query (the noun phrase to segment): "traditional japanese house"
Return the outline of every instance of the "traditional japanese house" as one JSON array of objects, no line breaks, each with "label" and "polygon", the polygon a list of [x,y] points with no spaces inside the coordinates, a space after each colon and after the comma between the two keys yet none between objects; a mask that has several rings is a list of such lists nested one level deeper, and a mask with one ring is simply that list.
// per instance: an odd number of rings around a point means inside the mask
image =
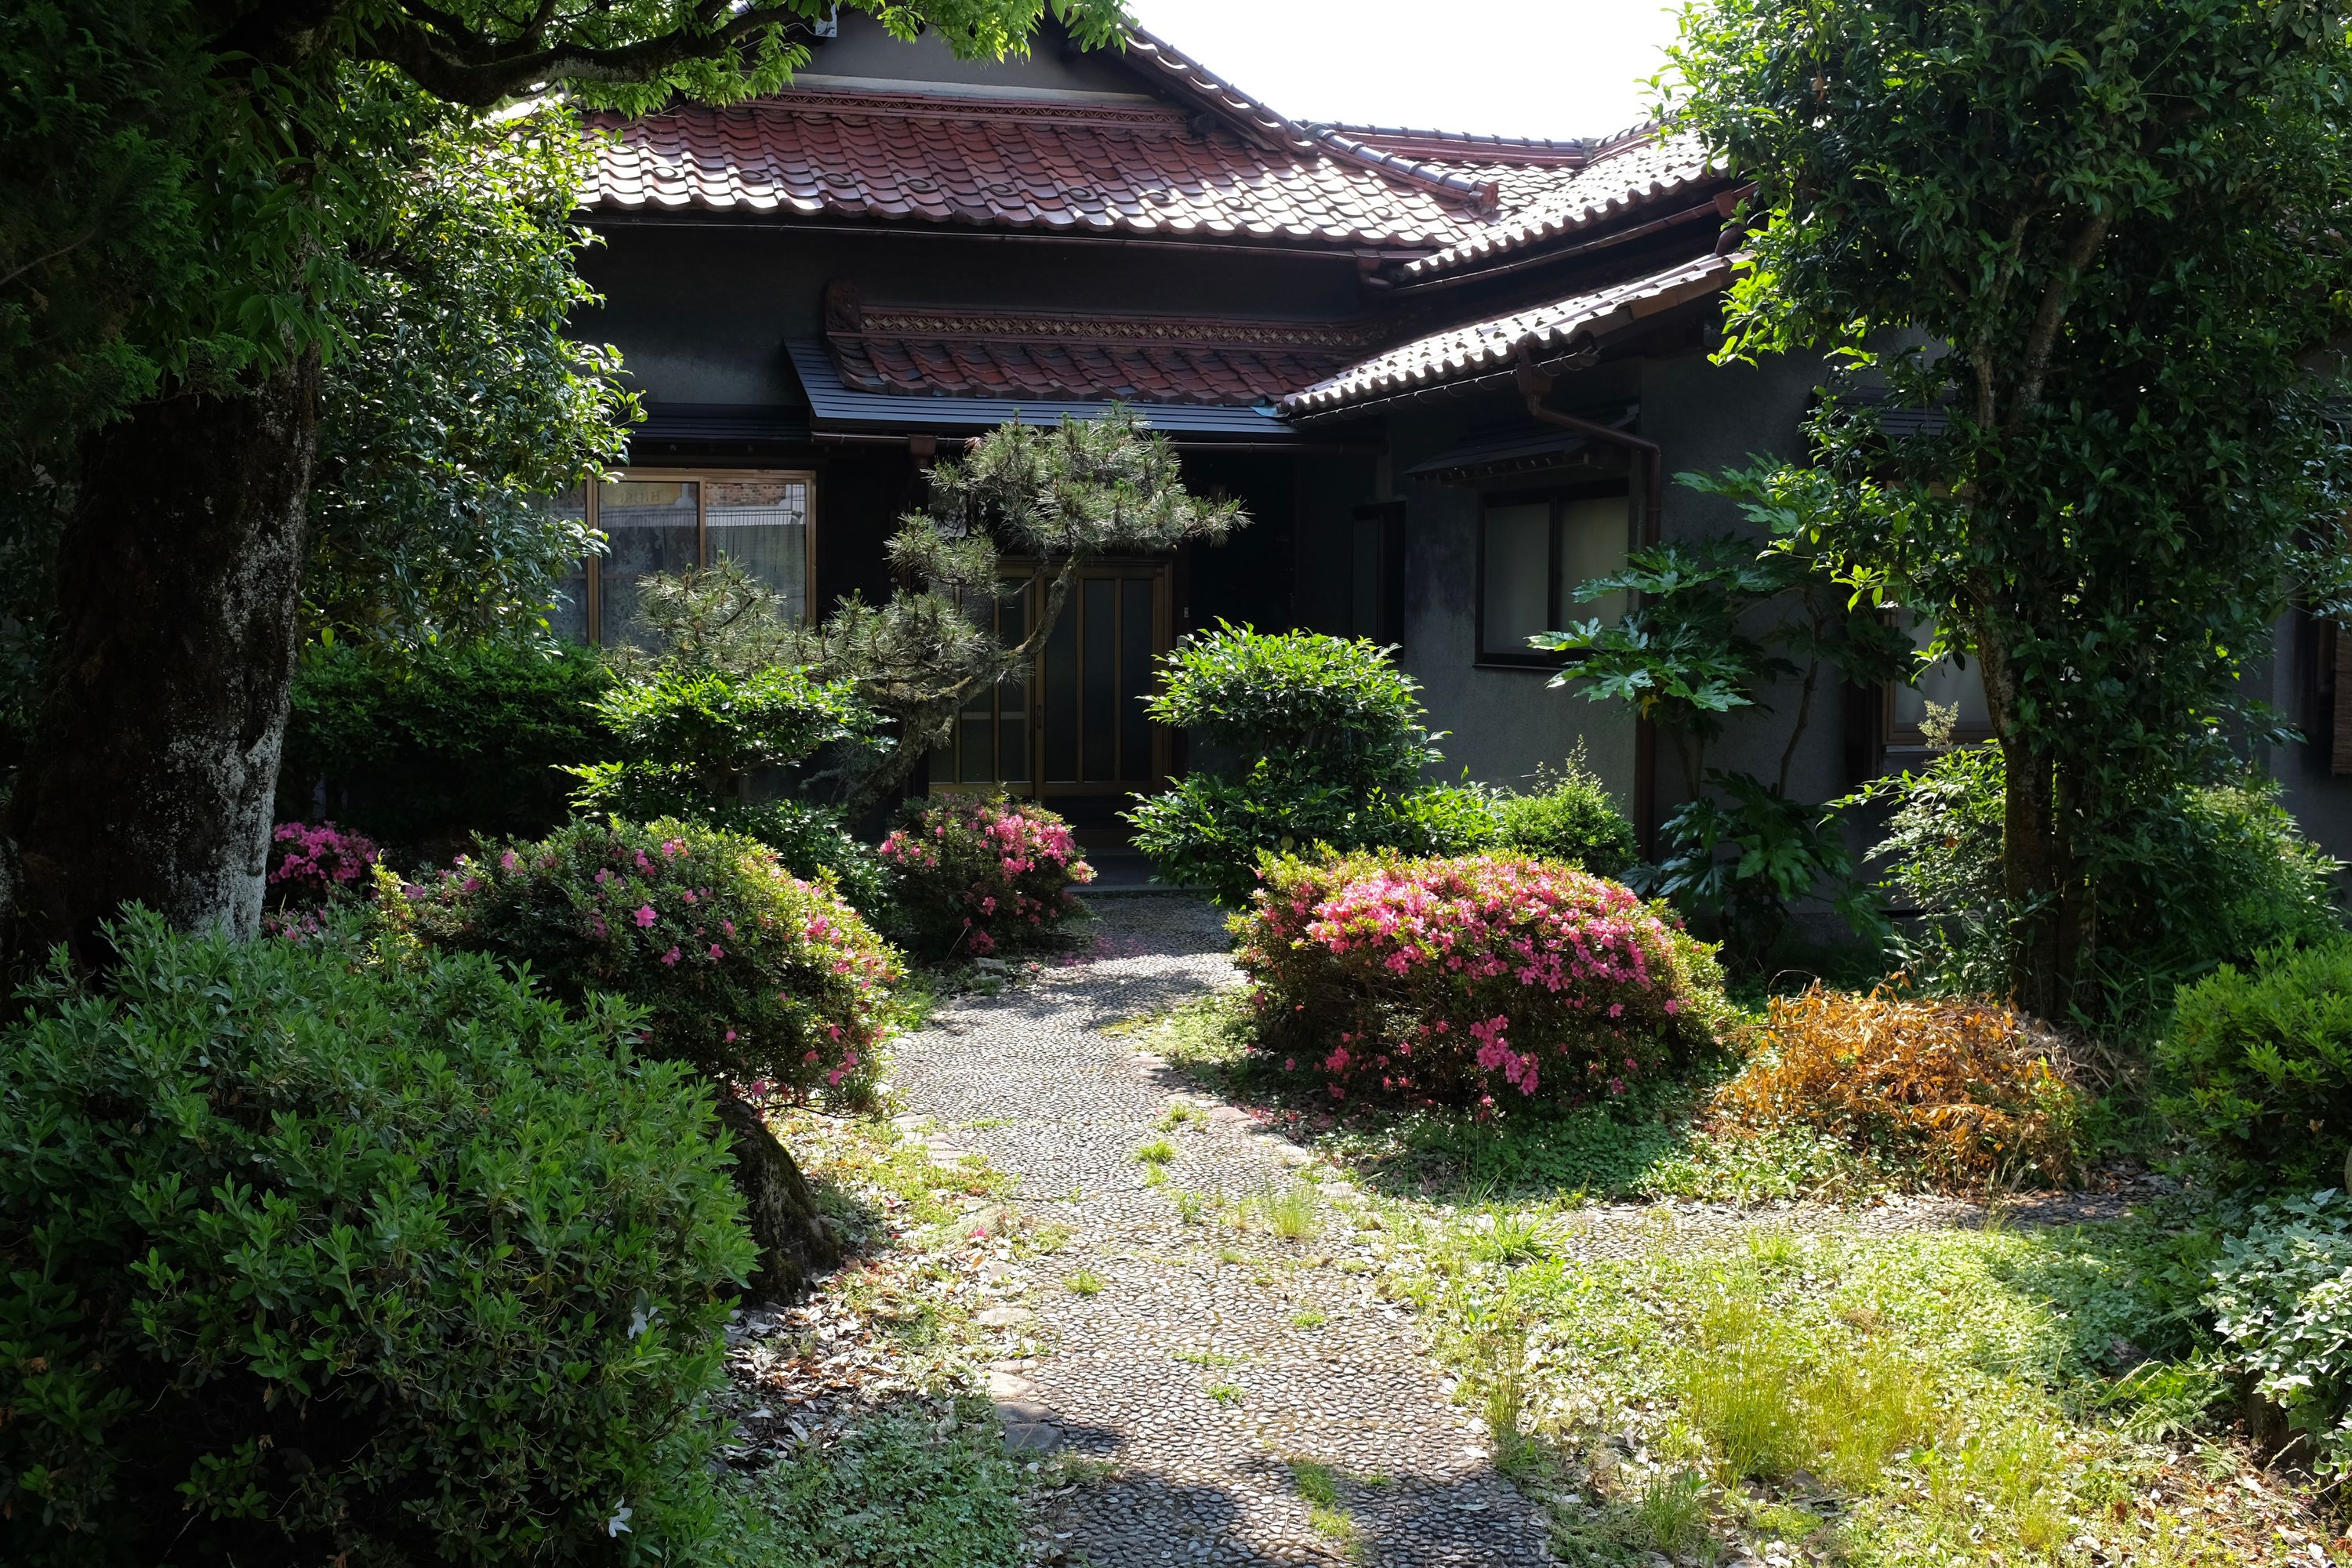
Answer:
[{"label": "traditional japanese house", "polygon": [[[1048,26],[1029,58],[976,65],[845,16],[789,90],[721,110],[688,103],[609,130],[585,217],[605,242],[583,264],[606,303],[581,330],[618,343],[648,409],[624,477],[585,501],[612,544],[572,594],[573,635],[607,643],[628,635],[638,574],[734,555],[812,611],[847,593],[886,591],[882,548],[939,448],[1010,418],[1049,422],[1128,402],[1181,450],[1190,482],[1239,497],[1255,521],[1227,543],[1091,571],[1031,674],[966,713],[951,752],[929,760],[930,788],[993,785],[1044,796],[1086,826],[1181,766],[1181,745],[1142,714],[1153,658],[1187,631],[1220,621],[1366,634],[1394,644],[1423,690],[1452,769],[1506,784],[1578,746],[1649,823],[1679,794],[1625,709],[1546,689],[1554,663],[1527,647],[1528,635],[1595,613],[1571,594],[1637,542],[1738,527],[1729,508],[1671,479],[1794,449],[1819,363],[1714,364],[1738,189],[1684,139],[1646,127],[1583,141],[1539,141],[1291,121],[1143,32],[1118,49],[1079,51]],[[1970,673],[1947,668],[1912,689],[1822,692],[1790,789],[1822,799],[1919,750],[1925,702],[1957,702],[1963,734],[1983,731],[1982,699]],[[2281,690],[2326,709],[2335,655],[2297,645]],[[2352,720],[2292,765],[2352,768]],[[1753,756],[1721,759],[1771,773],[1786,732],[1751,725]],[[1001,608],[1008,631],[1032,612],[1018,596]]]}]

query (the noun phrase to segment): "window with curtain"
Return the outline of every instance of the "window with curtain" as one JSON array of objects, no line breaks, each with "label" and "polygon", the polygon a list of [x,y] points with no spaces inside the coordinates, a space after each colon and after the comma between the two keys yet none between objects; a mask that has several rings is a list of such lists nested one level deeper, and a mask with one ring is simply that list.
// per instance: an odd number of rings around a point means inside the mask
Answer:
[{"label": "window with curtain", "polygon": [[[1921,748],[1928,743],[1924,727],[1930,703],[1952,720],[1952,738],[1962,745],[1990,738],[1992,732],[1980,668],[1976,663],[1947,658],[1925,668],[1910,685],[1889,683],[1887,700],[1886,744],[1897,748]],[[1935,622],[1898,610],[1895,621],[1908,632],[1916,647],[1923,651],[1934,638]]]},{"label": "window with curtain", "polygon": [[1624,595],[1616,593],[1587,603],[1575,597],[1580,584],[1622,569],[1630,542],[1632,522],[1627,492],[1622,487],[1610,493],[1564,492],[1488,497],[1480,516],[1477,651],[1480,664],[1556,668],[1560,657],[1529,647],[1530,637],[1596,617],[1611,622],[1624,614]]},{"label": "window with curtain", "polygon": [[546,501],[556,513],[583,519],[606,535],[605,553],[589,560],[564,584],[551,625],[562,636],[607,647],[645,642],[648,637],[638,610],[638,584],[650,573],[674,574],[732,559],[782,598],[793,615],[804,617],[812,612],[813,476],[800,472],[639,470]]}]

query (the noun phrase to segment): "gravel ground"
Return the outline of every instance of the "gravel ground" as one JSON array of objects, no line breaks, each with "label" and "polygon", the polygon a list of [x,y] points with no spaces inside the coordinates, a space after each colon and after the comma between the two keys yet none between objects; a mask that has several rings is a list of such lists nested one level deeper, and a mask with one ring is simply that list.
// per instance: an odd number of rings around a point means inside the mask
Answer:
[{"label": "gravel ground", "polygon": [[[1357,1551],[1394,1567],[1549,1562],[1541,1511],[1495,1472],[1485,1436],[1456,1405],[1406,1312],[1375,1297],[1342,1211],[1355,1203],[1341,1183],[1324,1185],[1318,1235],[1286,1241],[1263,1229],[1187,1224],[1172,1196],[1187,1189],[1236,1199],[1291,1187],[1306,1152],[1221,1106],[1165,1136],[1179,1149],[1165,1186],[1152,1187],[1134,1151],[1162,1134],[1158,1122],[1183,1096],[1160,1064],[1102,1029],[1234,983],[1220,916],[1190,898],[1126,896],[1096,901],[1101,923],[1092,949],[1001,996],[959,1001],[896,1050],[894,1080],[938,1151],[978,1152],[1019,1179],[1021,1205],[1033,1220],[1066,1226],[1069,1245],[1004,1279],[1006,1303],[982,1316],[1009,1328],[1034,1312],[1037,1356],[995,1365],[990,1382],[1015,1447],[1065,1447],[1118,1467],[1105,1481],[1065,1493],[1047,1524],[1071,1559],[1109,1568],[1179,1563],[1261,1564],[1348,1561],[1345,1532],[1317,1527],[1293,1485],[1289,1460],[1310,1460],[1339,1470],[1339,1500],[1354,1522]],[[1090,1295],[1068,1288],[1074,1274],[1100,1283]]]}]

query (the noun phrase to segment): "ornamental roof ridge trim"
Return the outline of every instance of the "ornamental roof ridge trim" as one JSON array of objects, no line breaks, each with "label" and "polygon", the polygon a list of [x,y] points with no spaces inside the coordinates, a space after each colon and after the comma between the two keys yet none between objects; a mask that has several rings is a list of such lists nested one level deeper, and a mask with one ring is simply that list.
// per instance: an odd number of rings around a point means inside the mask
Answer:
[{"label": "ornamental roof ridge trim", "polygon": [[1372,323],[1323,323],[1203,317],[1097,315],[1076,312],[1040,315],[869,304],[862,306],[856,325],[827,325],[827,337],[921,335],[1000,341],[1099,342],[1124,341],[1210,346],[1307,348],[1359,353],[1378,340]]},{"label": "ornamental roof ridge trim", "polygon": [[1727,177],[1719,163],[1706,153],[1696,134],[1651,124],[1626,131],[1559,184],[1495,223],[1480,226],[1459,241],[1402,266],[1400,279],[1410,281],[1470,268],[1561,235],[1591,227],[1674,195]]},{"label": "ornamental roof ridge trim", "polygon": [[1194,99],[1216,112],[1237,118],[1260,133],[1301,154],[1325,149],[1383,173],[1422,184],[1490,213],[1498,200],[1493,184],[1442,169],[1427,167],[1413,159],[1364,144],[1338,130],[1292,121],[1144,28],[1131,24],[1127,30],[1124,51],[1128,58],[1139,58],[1154,66]]},{"label": "ornamental roof ridge trim", "polygon": [[1318,132],[1339,134],[1363,144],[1441,163],[1524,163],[1542,167],[1574,168],[1588,160],[1603,142],[1586,138],[1562,140],[1338,121],[1314,121],[1307,124]]},{"label": "ornamental roof ridge trim", "polygon": [[1650,274],[1478,321],[1435,331],[1395,346],[1280,400],[1280,411],[1288,417],[1313,417],[1336,414],[1360,404],[1431,389],[1506,369],[1523,349],[1556,357],[1671,308],[1725,289],[1745,255],[1696,257]]}]

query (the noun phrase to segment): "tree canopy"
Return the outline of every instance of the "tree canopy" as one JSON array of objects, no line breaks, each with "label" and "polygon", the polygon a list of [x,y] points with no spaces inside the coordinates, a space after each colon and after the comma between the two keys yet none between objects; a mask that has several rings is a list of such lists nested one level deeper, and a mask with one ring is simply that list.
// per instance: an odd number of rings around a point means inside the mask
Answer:
[{"label": "tree canopy", "polygon": [[1685,15],[1667,106],[1727,163],[1753,178],[1747,268],[1734,289],[1727,357],[1809,347],[1831,352],[1837,369],[1812,425],[1815,471],[1758,475],[1746,496],[1868,602],[1903,605],[1940,627],[1936,648],[1978,660],[2009,769],[2003,854],[2021,999],[2060,1011],[2097,942],[2096,888],[2110,829],[2265,720],[2239,687],[2294,592],[2330,614],[2347,608],[2339,519],[2352,470],[2329,410],[2340,368],[2321,351],[2352,323],[2352,146],[2344,123],[2352,79],[2345,7],[2306,0],[1705,0]]}]

